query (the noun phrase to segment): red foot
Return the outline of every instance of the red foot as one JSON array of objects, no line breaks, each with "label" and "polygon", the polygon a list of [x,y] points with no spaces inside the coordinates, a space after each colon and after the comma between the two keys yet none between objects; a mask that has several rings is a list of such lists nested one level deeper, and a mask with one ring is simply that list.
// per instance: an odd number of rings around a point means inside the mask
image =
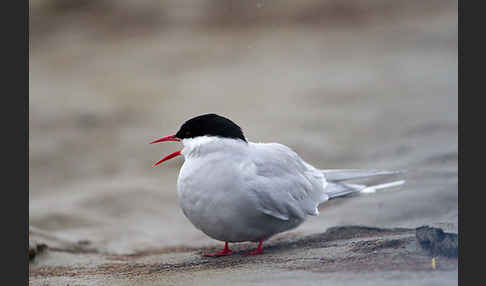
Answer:
[{"label": "red foot", "polygon": [[243,253],[245,255],[253,255],[264,254],[264,250],[262,248],[263,239],[261,239],[259,243],[258,248],[252,251]]},{"label": "red foot", "polygon": [[209,257],[216,257],[229,255],[233,253],[228,247],[228,242],[225,242],[225,246],[221,251],[216,253],[212,253],[204,254],[204,256]]}]

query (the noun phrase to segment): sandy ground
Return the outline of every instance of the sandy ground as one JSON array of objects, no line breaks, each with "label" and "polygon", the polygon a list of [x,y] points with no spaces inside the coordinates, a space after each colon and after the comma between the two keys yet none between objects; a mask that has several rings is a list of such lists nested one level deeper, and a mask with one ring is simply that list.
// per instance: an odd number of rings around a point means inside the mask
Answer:
[{"label": "sandy ground", "polygon": [[[332,201],[320,207],[321,216],[311,218],[298,229],[274,238],[301,237],[325,231],[329,227],[352,224],[394,228],[432,225],[457,233],[458,200],[457,157],[457,7],[454,1],[410,1],[406,8],[387,8],[370,17],[355,17],[353,21],[305,23],[274,22],[232,27],[204,24],[172,24],[148,20],[139,26],[113,21],[119,16],[108,14],[102,18],[88,18],[81,12],[54,17],[38,7],[41,0],[31,6],[30,79],[29,224],[37,235],[65,250],[79,244],[97,252],[90,254],[49,251],[45,263],[41,257],[36,263],[69,267],[78,263],[84,267],[107,255],[128,255],[156,249],[191,249],[126,260],[134,266],[146,258],[161,263],[202,263],[196,249],[222,245],[195,229],[184,217],[178,206],[175,185],[182,158],[153,169],[151,164],[178,147],[175,142],[156,146],[147,144],[151,139],[174,133],[185,119],[204,113],[214,112],[231,118],[241,126],[250,141],[280,142],[292,148],[311,164],[321,168],[374,168],[407,169],[407,184],[398,190]],[[271,255],[258,266],[251,258],[231,281],[262,283],[269,277],[277,284],[301,280],[330,279],[344,285],[355,285],[367,275],[366,284],[389,285],[394,278],[397,284],[440,285],[457,283],[457,270],[443,274],[396,268],[384,270],[378,275],[339,271],[325,274],[271,265],[273,256],[282,259],[291,253],[270,251]],[[229,266],[194,273],[187,268],[140,277],[148,285],[157,285],[159,277],[169,275],[171,284],[224,282],[232,268],[231,258],[225,258]],[[64,285],[62,281],[83,285],[98,284],[96,278],[79,281],[67,271],[46,279],[55,285]],[[31,267],[31,283],[42,286],[42,273],[34,263]],[[131,280],[109,274],[113,285],[130,285]],[[272,11],[269,0],[257,9]],[[107,264],[123,264],[125,260],[115,260]],[[254,274],[254,267],[262,267],[262,273]],[[313,19],[330,19],[313,15]]]},{"label": "sandy ground", "polygon": [[212,258],[202,257],[202,252],[216,249],[202,249],[198,250],[186,248],[152,250],[130,255],[114,255],[77,251],[53,250],[45,251],[37,256],[32,263],[30,269],[31,284],[48,285],[86,285],[171,285],[228,285],[229,283],[238,285],[263,284],[294,285],[298,284],[313,285],[338,281],[342,285],[457,285],[457,254],[451,257],[442,255],[432,256],[418,242],[415,229],[384,229],[353,226],[331,228],[324,233],[300,237],[287,235],[268,244],[264,255],[248,256],[243,253],[249,248],[249,244],[241,244],[233,249],[236,253],[227,257]]}]

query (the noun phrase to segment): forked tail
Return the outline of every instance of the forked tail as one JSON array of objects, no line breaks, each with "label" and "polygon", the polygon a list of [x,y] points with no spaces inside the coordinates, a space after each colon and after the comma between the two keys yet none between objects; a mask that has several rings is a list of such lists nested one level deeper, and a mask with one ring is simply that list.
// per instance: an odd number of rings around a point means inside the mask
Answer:
[{"label": "forked tail", "polygon": [[331,170],[321,170],[325,177],[328,184],[325,191],[329,198],[330,199],[348,195],[354,193],[372,193],[377,190],[399,186],[405,183],[405,180],[401,180],[369,186],[361,184],[344,183],[344,181],[367,178],[376,176],[389,175],[394,175],[404,173],[404,171],[373,170],[345,169],[333,169]]}]

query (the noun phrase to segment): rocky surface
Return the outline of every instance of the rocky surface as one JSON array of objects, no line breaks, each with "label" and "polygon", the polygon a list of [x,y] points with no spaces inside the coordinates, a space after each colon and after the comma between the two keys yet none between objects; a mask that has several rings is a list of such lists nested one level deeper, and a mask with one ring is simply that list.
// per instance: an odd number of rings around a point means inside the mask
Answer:
[{"label": "rocky surface", "polygon": [[29,261],[35,258],[35,256],[47,248],[47,245],[43,243],[39,243],[35,241],[29,241],[29,246],[28,253]]},{"label": "rocky surface", "polygon": [[419,234],[423,232],[422,227],[416,230],[404,228],[387,229],[358,226],[333,227],[323,233],[301,237],[293,235],[288,235],[268,241],[265,245],[265,255],[249,256],[242,254],[255,245],[248,243],[230,245],[236,254],[217,258],[208,258],[201,255],[206,252],[217,250],[219,246],[199,249],[182,246],[174,248],[153,249],[130,255],[118,255],[68,249],[49,249],[34,260],[29,269],[30,283],[34,285],[205,285],[224,285],[228,282],[239,284],[249,283],[275,285],[292,285],[301,278],[309,282],[323,280],[327,283],[343,283],[347,285],[415,285],[457,285],[458,258],[444,256],[436,257],[434,266],[431,257],[420,245]]},{"label": "rocky surface", "polygon": [[452,233],[446,233],[441,229],[424,226],[416,229],[416,237],[422,247],[428,251],[433,256],[437,256],[458,257],[458,234]]}]

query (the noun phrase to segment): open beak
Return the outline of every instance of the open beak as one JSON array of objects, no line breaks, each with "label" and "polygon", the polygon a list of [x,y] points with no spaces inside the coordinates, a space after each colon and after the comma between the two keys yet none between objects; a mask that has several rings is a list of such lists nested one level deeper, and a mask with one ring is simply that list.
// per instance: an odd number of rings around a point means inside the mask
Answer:
[{"label": "open beak", "polygon": [[[174,136],[176,135],[168,135],[170,136],[163,137],[159,139],[153,141],[148,144],[151,144],[168,141],[175,141],[179,142],[182,141]],[[154,167],[165,161],[173,158],[179,155],[180,155],[182,150],[178,150],[178,151],[172,153],[166,156],[151,166]]]}]

